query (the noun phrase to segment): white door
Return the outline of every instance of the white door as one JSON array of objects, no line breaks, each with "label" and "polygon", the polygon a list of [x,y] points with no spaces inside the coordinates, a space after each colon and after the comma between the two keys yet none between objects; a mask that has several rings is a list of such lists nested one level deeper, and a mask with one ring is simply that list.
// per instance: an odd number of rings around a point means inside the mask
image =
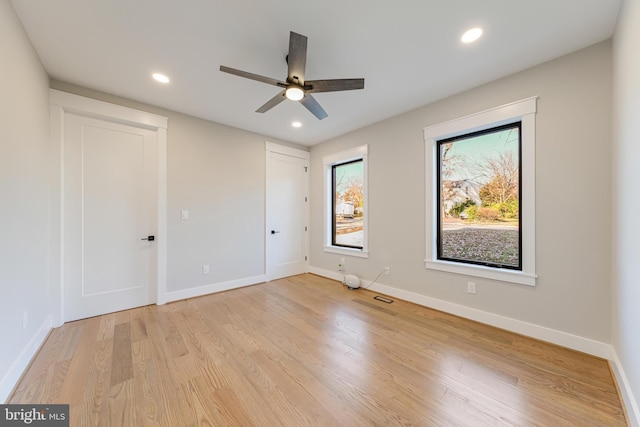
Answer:
[{"label": "white door", "polygon": [[155,300],[157,273],[157,252],[155,238],[157,230],[158,176],[158,145],[155,131],[118,123],[66,113],[64,123],[63,190],[63,232],[64,320],[68,321],[150,304]]},{"label": "white door", "polygon": [[308,271],[308,157],[310,153],[272,144],[267,144],[267,162],[266,169],[267,173],[266,204],[267,211],[266,218],[266,268],[267,280],[272,280],[283,277],[304,273]]}]

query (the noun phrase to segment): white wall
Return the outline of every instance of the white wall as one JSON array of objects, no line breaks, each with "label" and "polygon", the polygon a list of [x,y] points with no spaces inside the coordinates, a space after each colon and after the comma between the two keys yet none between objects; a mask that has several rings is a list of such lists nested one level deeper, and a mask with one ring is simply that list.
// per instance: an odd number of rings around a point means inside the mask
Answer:
[{"label": "white wall", "polygon": [[[186,116],[170,117],[168,162],[168,228],[169,232],[168,253],[168,292],[176,291],[191,287],[260,276],[265,273],[264,267],[265,221],[264,216],[265,194],[265,138],[258,135]],[[189,210],[191,218],[187,221],[180,220],[180,212],[183,208]],[[211,275],[203,276],[201,267],[206,264],[211,266]]]},{"label": "white wall", "polygon": [[639,189],[640,133],[640,44],[640,2],[633,0],[624,0],[614,38],[614,131],[615,139],[614,162],[614,236],[613,259],[614,272],[612,332],[612,341],[620,362],[620,367],[626,375],[627,383],[621,385],[627,396],[627,409],[635,419],[632,425],[640,425],[640,320],[640,193]]},{"label": "white wall", "polygon": [[[15,382],[49,330],[48,300],[49,288],[49,214],[48,145],[49,133],[48,98],[48,78],[8,0],[0,0],[0,115],[0,338],[0,402],[5,401]],[[23,313],[27,313],[28,325],[23,329]]]},{"label": "white wall", "polygon": [[[391,266],[391,274],[378,280],[397,295],[413,295],[417,299],[443,302],[447,307],[463,308],[480,318],[486,313],[495,320],[513,319],[523,327],[534,325],[541,331],[556,331],[569,341],[576,337],[588,346],[593,342],[597,353],[606,353],[611,339],[611,156],[611,42],[604,42],[583,50],[326,142],[312,148],[311,262],[315,271],[335,271],[341,256],[324,252],[322,248],[322,157],[352,147],[369,143],[369,259],[346,257],[347,271],[371,282],[385,266]],[[536,95],[538,99],[536,154],[536,256],[538,279],[536,288],[425,269],[425,146],[421,130],[425,127]],[[473,279],[477,285],[477,295],[466,293],[466,282]]]},{"label": "white wall", "polygon": [[[265,140],[264,136],[114,96],[52,79],[52,88],[169,117],[167,151],[167,230],[168,234],[167,273],[167,296],[170,301],[249,284],[265,281]],[[202,265],[210,265],[211,274],[202,275]],[[180,220],[182,210],[189,210],[189,220]],[[268,139],[272,142],[301,147],[286,142]]]}]

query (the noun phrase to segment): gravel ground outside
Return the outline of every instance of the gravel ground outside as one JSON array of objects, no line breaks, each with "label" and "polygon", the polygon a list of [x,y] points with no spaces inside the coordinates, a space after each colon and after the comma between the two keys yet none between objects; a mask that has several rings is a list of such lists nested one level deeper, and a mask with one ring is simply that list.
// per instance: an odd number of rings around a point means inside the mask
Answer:
[{"label": "gravel ground outside", "polygon": [[480,262],[486,262],[517,267],[518,263],[519,232],[517,228],[494,228],[472,227],[464,227],[464,228],[449,230],[443,230],[442,234],[443,240],[442,244],[443,252],[443,257],[464,260]]}]

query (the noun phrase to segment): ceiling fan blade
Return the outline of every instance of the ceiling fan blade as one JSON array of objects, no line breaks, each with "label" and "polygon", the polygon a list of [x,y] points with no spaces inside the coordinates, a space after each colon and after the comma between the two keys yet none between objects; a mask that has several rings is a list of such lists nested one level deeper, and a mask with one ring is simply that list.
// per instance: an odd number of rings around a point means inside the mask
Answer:
[{"label": "ceiling fan blade", "polygon": [[254,80],[273,85],[281,87],[286,87],[286,83],[280,81],[276,79],[271,78],[259,75],[236,69],[228,67],[221,65],[220,67],[220,71]]},{"label": "ceiling fan blade", "polygon": [[304,79],[306,63],[307,43],[307,37],[294,32],[290,32],[289,50],[287,58],[288,64],[288,81],[293,82],[300,85],[304,85]]},{"label": "ceiling fan blade", "polygon": [[256,112],[261,113],[263,113],[269,110],[282,102],[286,99],[285,92],[286,91],[282,91],[276,95],[256,110]]},{"label": "ceiling fan blade", "polygon": [[304,87],[305,91],[309,93],[354,90],[364,88],[364,78],[358,78],[354,79],[341,79],[319,80],[306,81]]},{"label": "ceiling fan blade", "polygon": [[303,104],[310,112],[320,120],[325,119],[328,115],[324,109],[320,105],[315,98],[310,95],[311,94],[306,94],[299,102]]}]

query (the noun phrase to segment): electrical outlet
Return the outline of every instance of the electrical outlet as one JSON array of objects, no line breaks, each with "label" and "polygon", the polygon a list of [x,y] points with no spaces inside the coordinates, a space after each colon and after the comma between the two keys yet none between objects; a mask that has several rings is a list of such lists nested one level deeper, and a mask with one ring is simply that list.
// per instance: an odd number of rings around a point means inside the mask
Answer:
[{"label": "electrical outlet", "polygon": [[189,211],[187,210],[182,210],[181,213],[181,219],[184,220],[188,220],[189,218]]},{"label": "electrical outlet", "polygon": [[341,272],[345,272],[345,259],[346,258],[342,257],[341,260],[338,265],[338,271]]},{"label": "electrical outlet", "polygon": [[476,294],[476,283],[474,282],[467,282],[467,292],[471,294]]},{"label": "electrical outlet", "polygon": [[203,275],[207,275],[210,274],[210,266],[208,265],[203,265],[202,269],[202,273]]},{"label": "electrical outlet", "polygon": [[384,273],[385,275],[389,275],[390,273],[390,267],[385,267],[384,269]]}]

